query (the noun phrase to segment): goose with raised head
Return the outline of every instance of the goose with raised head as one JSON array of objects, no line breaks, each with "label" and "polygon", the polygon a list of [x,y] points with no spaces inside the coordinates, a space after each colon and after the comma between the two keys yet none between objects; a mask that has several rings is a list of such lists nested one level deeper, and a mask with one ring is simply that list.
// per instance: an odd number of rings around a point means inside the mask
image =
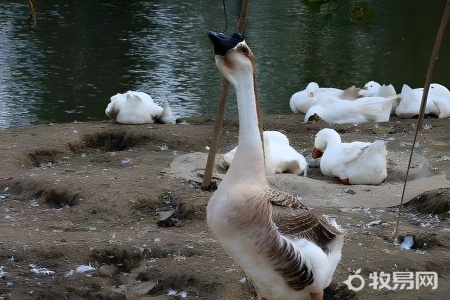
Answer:
[{"label": "goose with raised head", "polygon": [[[449,113],[450,105],[450,91],[444,86],[433,82],[430,86],[425,109],[425,114],[435,115],[439,118],[446,118],[450,117]],[[404,84],[401,93],[401,100],[395,112],[398,117],[405,118],[410,118],[419,115],[421,103],[423,95],[423,88],[417,88],[413,89],[406,84]]]},{"label": "goose with raised head", "polygon": [[[364,97],[389,97],[396,96],[397,94],[395,89],[393,85],[392,84],[386,85],[385,84],[381,85],[377,82],[373,81],[369,81],[358,92],[359,96]],[[392,103],[391,115],[395,115],[395,111],[400,101],[400,97],[397,97]]]},{"label": "goose with raised head", "polygon": [[[320,99],[325,99],[328,97],[335,97],[340,99],[349,100],[354,100],[358,98],[359,89],[354,86],[348,88],[344,90],[339,89],[335,88],[322,88],[315,82],[310,82],[305,89],[295,93],[291,96],[290,101],[290,107],[292,112],[297,113],[306,113],[310,108],[318,103]],[[320,97],[315,97],[319,95]]]},{"label": "goose with raised head", "polygon": [[381,183],[387,178],[387,152],[384,141],[378,140],[372,143],[360,142],[342,143],[339,135],[334,129],[324,128],[316,134],[312,156],[314,158],[321,158],[320,165],[321,172],[326,176],[332,177],[345,184],[355,184],[376,185]]},{"label": "goose with raised head", "polygon": [[125,93],[119,93],[111,97],[108,105],[105,111],[106,115],[115,122],[123,124],[135,124],[158,123],[170,124],[174,122],[173,114],[167,99],[164,103],[162,107],[155,103],[151,96],[143,92],[133,91],[129,91]]},{"label": "goose with raised head", "polygon": [[[307,176],[307,162],[304,156],[295,150],[291,145],[287,136],[280,132],[276,131],[264,131],[263,134],[264,154],[265,160],[266,175],[271,175],[275,174],[288,173]],[[234,158],[236,151],[236,147],[223,155],[224,162],[223,166],[227,168],[230,166]]]},{"label": "goose with raised head", "polygon": [[207,222],[211,231],[221,242],[225,250],[244,271],[254,284],[260,299],[277,300],[323,299],[323,289],[330,284],[332,276],[341,257],[341,250],[343,243],[343,233],[324,216],[320,217],[300,203],[298,198],[284,192],[271,189],[268,185],[265,170],[263,143],[260,135],[255,97],[255,60],[252,52],[240,34],[234,34],[230,37],[224,34],[210,31],[208,35],[213,43],[217,67],[221,73],[235,88],[238,106],[239,124],[239,140],[234,160],[216,191],[209,201],[207,208]]}]

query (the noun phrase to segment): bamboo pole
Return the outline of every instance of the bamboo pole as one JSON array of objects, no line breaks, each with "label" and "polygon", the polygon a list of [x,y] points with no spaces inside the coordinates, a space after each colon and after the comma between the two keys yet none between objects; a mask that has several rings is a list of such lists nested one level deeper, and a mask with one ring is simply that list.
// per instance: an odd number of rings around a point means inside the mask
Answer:
[{"label": "bamboo pole", "polygon": [[36,29],[36,14],[35,1],[33,0],[28,0],[29,14],[29,29]]},{"label": "bamboo pole", "polygon": [[433,77],[435,65],[437,60],[443,37],[446,25],[448,21],[450,13],[450,0],[448,0],[443,14],[434,45],[431,56],[428,69],[423,92],[418,120],[414,138],[411,150],[406,173],[399,208],[393,240],[398,243],[398,232],[399,222],[403,204],[405,191],[414,149],[418,135],[418,133],[422,128],[423,119],[430,85]]},{"label": "bamboo pole", "polygon": [[229,82],[223,77],[222,84],[222,88],[221,95],[218,112],[215,123],[214,128],[211,145],[208,155],[207,162],[205,169],[203,180],[202,188],[207,189],[210,187],[215,159],[219,144],[222,131],[223,124],[226,106],[226,102],[228,93]]},{"label": "bamboo pole", "polygon": [[[222,87],[219,108],[217,115],[213,133],[212,137],[212,141],[208,156],[204,174],[202,187],[206,189],[210,187],[215,159],[216,154],[218,150],[220,140],[223,126],[227,99],[229,86],[229,82],[224,78],[222,81]],[[246,24],[250,0],[243,0],[240,15],[239,21],[237,27],[237,32],[243,34]],[[256,101],[260,130],[262,130],[262,122],[260,106],[259,99],[255,84],[255,89]]]}]

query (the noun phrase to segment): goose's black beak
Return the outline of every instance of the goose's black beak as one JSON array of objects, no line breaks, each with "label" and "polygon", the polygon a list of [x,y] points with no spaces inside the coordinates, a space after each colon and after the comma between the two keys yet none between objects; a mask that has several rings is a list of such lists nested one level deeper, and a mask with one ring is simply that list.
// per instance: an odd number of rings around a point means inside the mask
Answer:
[{"label": "goose's black beak", "polygon": [[228,50],[229,50],[235,47],[238,43],[243,41],[244,39],[242,35],[238,33],[234,33],[231,37],[225,34],[213,31],[207,31],[208,36],[211,40],[213,42],[215,55],[219,55],[224,56]]}]

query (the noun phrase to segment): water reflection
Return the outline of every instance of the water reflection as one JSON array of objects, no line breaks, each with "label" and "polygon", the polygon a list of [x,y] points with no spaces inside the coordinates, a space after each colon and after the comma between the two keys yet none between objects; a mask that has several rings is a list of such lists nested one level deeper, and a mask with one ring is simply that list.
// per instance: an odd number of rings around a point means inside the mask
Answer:
[{"label": "water reflection", "polygon": [[27,38],[29,32],[26,30],[17,30],[18,25],[16,20],[7,16],[16,15],[23,7],[23,5],[11,4],[4,7],[0,12],[0,39],[1,43],[0,60],[0,128],[32,123],[38,121],[34,108],[38,105],[39,99],[42,93],[38,90],[33,93],[37,97],[30,97],[29,91],[34,89],[33,83],[42,73],[42,66],[38,65],[31,69],[30,67],[37,64],[36,60],[39,55],[35,56],[29,55],[34,52],[38,53],[38,47]]},{"label": "water reflection", "polygon": [[[129,90],[147,91],[158,103],[168,98],[177,116],[216,113],[220,88],[220,77],[215,67],[211,44],[204,33],[206,29],[224,29],[225,24],[221,1],[182,0],[136,1],[77,1],[73,0],[38,2],[38,31],[29,31],[26,1],[0,1],[0,43],[0,128],[46,122],[60,122],[106,120],[104,111],[111,95]],[[252,1],[245,35],[257,58],[258,70],[258,83],[264,113],[290,113],[288,101],[291,95],[313,80],[321,85],[344,88],[350,85],[361,85],[370,80],[393,84],[399,91],[403,82],[415,87],[423,85],[431,50],[444,6],[445,0],[425,2],[419,0],[383,1],[356,1],[347,0],[325,1],[292,0],[276,1]],[[450,87],[448,72],[450,65],[450,34],[447,32],[436,69],[434,80]],[[229,27],[234,27],[239,11],[239,3],[227,3]],[[235,103],[229,100],[228,111],[236,111]]]}]

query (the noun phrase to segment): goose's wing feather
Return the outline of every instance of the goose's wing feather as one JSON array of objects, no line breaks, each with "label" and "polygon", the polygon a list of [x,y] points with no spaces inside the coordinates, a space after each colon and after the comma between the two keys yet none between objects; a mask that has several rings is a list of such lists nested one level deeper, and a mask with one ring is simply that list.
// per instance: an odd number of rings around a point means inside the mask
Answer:
[{"label": "goose's wing feather", "polygon": [[318,258],[315,254],[314,257],[303,256],[290,240],[295,241],[302,238],[306,239],[320,247],[327,255],[330,251],[327,246],[334,237],[343,234],[324,219],[317,216],[311,211],[306,208],[297,198],[285,192],[281,191],[267,190],[266,195],[270,202],[272,210],[272,221],[278,231],[281,235],[281,238],[275,238],[279,235],[271,235],[270,242],[264,245],[274,270],[284,277],[287,284],[294,290],[301,290],[315,281],[314,273],[308,261]]},{"label": "goose's wing feather", "polygon": [[301,290],[313,283],[316,279],[309,263],[318,257],[311,254],[304,256],[307,253],[299,252],[294,243],[300,239],[305,239],[315,244],[323,250],[326,255],[331,251],[327,246],[334,237],[343,234],[331,225],[324,219],[319,217],[309,210],[295,197],[283,191],[267,190],[266,195],[270,202],[272,210],[272,221],[278,231],[281,235],[281,238],[271,239],[272,243],[265,244],[266,249],[275,271],[282,275],[289,286],[295,290]]},{"label": "goose's wing feather", "polygon": [[364,155],[365,152],[368,147],[370,147],[371,143],[361,142],[353,142],[351,143],[345,143],[341,144],[342,151],[343,153],[345,158],[345,162],[350,162],[359,158]]},{"label": "goose's wing feather", "polygon": [[316,244],[326,251],[326,244],[335,236],[342,234],[339,230],[330,224],[323,217],[319,217],[300,202],[298,198],[288,193],[281,191],[270,190],[266,193],[269,199],[272,207],[272,221],[277,227],[279,232],[283,235],[295,238],[304,238]]}]

